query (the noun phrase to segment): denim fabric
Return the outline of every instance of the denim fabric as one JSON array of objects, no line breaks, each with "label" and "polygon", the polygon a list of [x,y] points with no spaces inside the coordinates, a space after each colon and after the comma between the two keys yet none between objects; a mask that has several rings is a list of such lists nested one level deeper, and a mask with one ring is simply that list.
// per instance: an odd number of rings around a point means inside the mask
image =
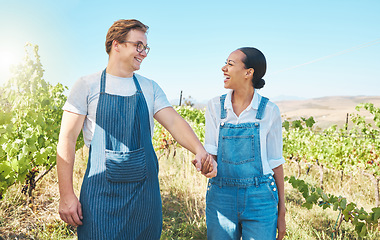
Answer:
[{"label": "denim fabric", "polygon": [[162,207],[158,179],[158,162],[152,145],[150,131],[149,115],[146,103],[137,79],[133,77],[137,89],[136,94],[129,96],[120,96],[105,93],[105,69],[101,81],[100,93],[96,116],[96,125],[94,135],[91,143],[88,163],[81,190],[80,198],[83,214],[83,225],[78,227],[78,240],[89,239],[93,240],[102,239],[132,239],[160,239],[162,224]]},{"label": "denim fabric", "polygon": [[227,186],[219,186],[215,184],[210,184],[207,192],[206,199],[207,206],[206,211],[207,236],[209,240],[217,240],[221,239],[225,240],[232,239],[253,239],[257,240],[262,239],[276,239],[277,215],[277,210],[278,198],[277,191],[273,191],[277,188],[273,177],[269,176],[272,180],[256,185],[252,185],[247,187]]},{"label": "denim fabric", "polygon": [[[266,107],[267,99],[263,97],[256,116],[257,121],[251,123],[235,124],[237,125],[221,122],[220,124],[218,150],[217,158],[218,164],[218,175],[209,181],[209,185],[206,197],[206,215],[207,233],[208,239],[244,239],[266,240],[268,239],[276,239],[277,217],[278,212],[277,208],[278,200],[277,188],[274,178],[269,174],[263,176],[260,148],[260,120]],[[225,118],[224,100],[221,96],[221,119]]]}]

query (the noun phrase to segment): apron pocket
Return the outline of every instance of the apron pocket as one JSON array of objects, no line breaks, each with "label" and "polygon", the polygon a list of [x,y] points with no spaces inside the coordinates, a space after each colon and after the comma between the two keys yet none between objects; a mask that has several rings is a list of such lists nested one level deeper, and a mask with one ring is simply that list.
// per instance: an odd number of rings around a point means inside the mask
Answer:
[{"label": "apron pocket", "polygon": [[106,167],[106,177],[108,181],[115,182],[135,182],[143,180],[146,178],[146,161],[144,147],[136,150],[125,152],[106,150],[105,149]]},{"label": "apron pocket", "polygon": [[226,163],[231,164],[238,165],[254,161],[254,135],[249,135],[247,136],[223,136],[221,141],[222,155],[222,161]]}]

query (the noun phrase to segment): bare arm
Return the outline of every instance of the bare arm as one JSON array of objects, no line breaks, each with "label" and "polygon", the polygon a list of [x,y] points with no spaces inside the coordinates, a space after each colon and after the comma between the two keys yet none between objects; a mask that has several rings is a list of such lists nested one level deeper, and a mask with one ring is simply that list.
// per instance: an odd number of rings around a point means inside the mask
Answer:
[{"label": "bare arm", "polygon": [[285,235],[286,231],[286,227],[285,214],[286,210],[285,209],[285,203],[284,182],[284,178],[283,165],[281,165],[273,169],[274,173],[274,176],[277,187],[279,200],[278,205],[278,220],[277,224],[278,234],[277,240],[282,240]]},{"label": "bare arm", "polygon": [[75,226],[82,225],[81,219],[83,218],[80,204],[78,199],[75,195],[73,187],[73,170],[75,155],[75,147],[77,138],[82,128],[85,117],[85,115],[81,115],[66,111],[64,111],[62,119],[61,127],[57,149],[57,169],[59,186],[60,196],[59,213],[62,220],[71,225]]},{"label": "bare arm", "polygon": [[[178,143],[196,155],[196,162],[195,164],[198,171],[202,170],[202,161],[206,161],[208,154],[205,150],[202,144],[192,129],[186,121],[171,107],[166,108],[162,109],[155,114],[154,117],[160,124],[166,128]],[[216,176],[216,164],[214,169],[213,167],[212,172],[206,174],[206,177],[212,177]]]}]

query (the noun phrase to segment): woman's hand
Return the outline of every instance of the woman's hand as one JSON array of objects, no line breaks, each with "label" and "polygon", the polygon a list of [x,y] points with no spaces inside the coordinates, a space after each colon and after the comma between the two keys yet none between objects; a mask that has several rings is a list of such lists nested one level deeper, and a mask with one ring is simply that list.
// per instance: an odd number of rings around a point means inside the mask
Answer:
[{"label": "woman's hand", "polygon": [[280,207],[279,205],[278,217],[277,224],[278,235],[276,240],[282,240],[284,237],[286,233],[286,229],[285,212],[285,206]]},{"label": "woman's hand", "polygon": [[216,176],[217,174],[217,163],[213,156],[214,155],[206,154],[208,155],[203,155],[196,157],[192,162],[199,172],[200,170],[202,174],[208,178],[212,178]]}]

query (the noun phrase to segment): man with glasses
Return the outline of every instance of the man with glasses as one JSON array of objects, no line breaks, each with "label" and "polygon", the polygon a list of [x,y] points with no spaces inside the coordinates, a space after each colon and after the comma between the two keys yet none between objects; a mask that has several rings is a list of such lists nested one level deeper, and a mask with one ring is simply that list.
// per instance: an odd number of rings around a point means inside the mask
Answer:
[{"label": "man with glasses", "polygon": [[[194,164],[207,177],[216,176],[216,163],[207,153],[190,127],[171,106],[161,88],[153,81],[135,73],[149,52],[146,33],[148,27],[137,20],[119,20],[112,25],[107,34],[106,41],[106,50],[109,55],[108,67],[103,71],[81,78],[75,83],[65,104],[57,152],[57,166],[60,194],[59,212],[62,220],[71,225],[78,226],[78,239],[159,239],[162,227],[162,209],[158,178],[158,162],[152,144],[154,122],[153,117],[168,130],[180,144],[195,154]],[[73,169],[75,154],[75,144],[82,127],[86,146],[90,147],[87,169],[83,180],[79,201],[73,191]]]}]

